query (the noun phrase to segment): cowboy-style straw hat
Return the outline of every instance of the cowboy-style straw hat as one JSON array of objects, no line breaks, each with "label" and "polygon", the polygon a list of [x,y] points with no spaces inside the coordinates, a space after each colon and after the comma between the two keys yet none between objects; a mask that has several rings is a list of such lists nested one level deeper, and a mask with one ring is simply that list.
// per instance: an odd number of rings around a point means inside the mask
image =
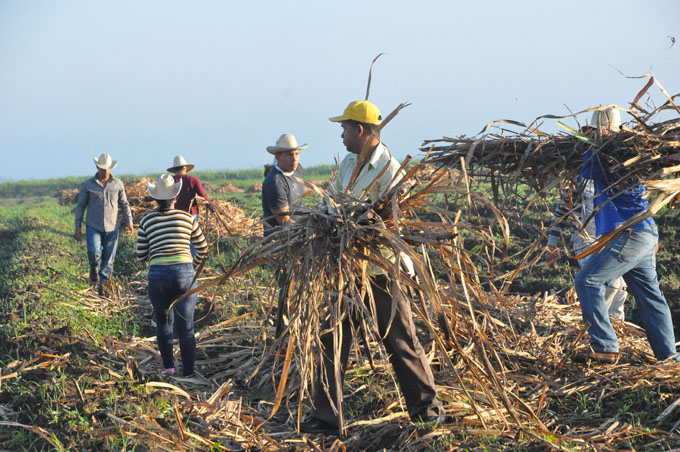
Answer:
[{"label": "cowboy-style straw hat", "polygon": [[112,161],[111,157],[109,153],[102,153],[99,158],[93,157],[95,164],[98,168],[111,170],[117,165],[118,161]]},{"label": "cowboy-style straw hat", "polygon": [[168,200],[173,199],[178,195],[182,185],[182,181],[180,179],[176,184],[174,181],[174,177],[169,174],[163,174],[158,177],[155,184],[147,182],[147,189],[151,197],[158,200]]},{"label": "cowboy-style straw hat", "polygon": [[195,166],[194,164],[190,164],[186,162],[185,158],[181,155],[177,155],[176,157],[175,155],[173,162],[173,166],[167,169],[167,171],[172,172],[177,172],[182,167],[186,167],[186,171],[188,172],[192,170]]},{"label": "cowboy-style straw hat", "polygon": [[598,130],[608,130],[614,132],[618,132],[621,125],[621,116],[619,110],[612,107],[610,107],[604,110],[598,110],[594,111],[590,122],[589,126]]},{"label": "cowboy-style straw hat", "polygon": [[307,143],[299,146],[296,139],[294,135],[289,133],[284,133],[286,134],[281,135],[274,146],[268,146],[266,149],[269,153],[275,155],[280,152],[292,151],[305,149],[307,147]]}]

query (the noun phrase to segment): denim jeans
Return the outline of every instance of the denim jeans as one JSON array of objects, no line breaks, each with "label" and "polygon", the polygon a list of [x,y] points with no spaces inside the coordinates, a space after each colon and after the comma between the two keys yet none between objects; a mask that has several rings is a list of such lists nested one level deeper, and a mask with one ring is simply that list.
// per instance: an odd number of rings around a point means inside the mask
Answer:
[{"label": "denim jeans", "polygon": [[173,349],[173,332],[176,332],[179,342],[184,376],[193,375],[196,350],[196,344],[193,324],[194,312],[198,297],[196,293],[183,298],[170,309],[171,303],[178,297],[196,286],[196,282],[192,283],[195,273],[191,263],[179,263],[167,265],[151,265],[149,271],[149,282],[148,289],[149,297],[154,309],[157,324],[156,328],[157,340],[164,368],[174,368]]},{"label": "denim jeans", "polygon": [[655,225],[645,229],[624,231],[585,264],[576,277],[575,286],[581,305],[583,320],[590,323],[589,331],[592,349],[597,352],[619,352],[617,336],[610,322],[605,299],[605,288],[614,280],[620,276],[624,279],[639,308],[649,343],[657,359],[662,360],[676,354],[674,333],[670,310],[664,297],[659,288],[656,271],[655,250],[658,240],[658,233]]},{"label": "denim jeans", "polygon": [[100,231],[90,226],[86,226],[86,239],[88,260],[90,267],[99,267],[99,279],[102,285],[106,285],[109,279],[113,269],[113,265],[117,248],[118,238],[118,230],[107,232]]}]

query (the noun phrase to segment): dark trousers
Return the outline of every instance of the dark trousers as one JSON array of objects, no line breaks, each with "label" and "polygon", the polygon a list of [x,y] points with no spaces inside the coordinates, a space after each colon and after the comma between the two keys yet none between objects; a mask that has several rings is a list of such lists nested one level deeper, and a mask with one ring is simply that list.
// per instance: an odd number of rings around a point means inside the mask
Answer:
[{"label": "dark trousers", "polygon": [[[417,420],[419,416],[437,416],[443,413],[442,403],[437,396],[433,375],[425,353],[416,335],[409,302],[401,293],[395,293],[396,311],[388,333],[384,338],[389,323],[392,309],[392,296],[387,293],[388,279],[384,276],[375,276],[372,286],[376,309],[378,328],[398,382],[407,404],[409,415],[412,420]],[[324,381],[327,382],[329,392],[337,408],[336,382],[334,372],[334,360],[333,333],[329,332],[321,337],[323,349],[324,371],[323,380],[319,379],[316,385],[313,416],[335,426],[339,426],[338,416],[334,411],[324,386]],[[342,323],[341,364],[341,377],[343,381],[352,342],[351,321],[357,330],[360,326],[356,319],[347,316]],[[368,307],[368,298],[364,301]]]},{"label": "dark trousers", "polygon": [[191,263],[179,263],[167,265],[150,265],[149,276],[148,295],[153,306],[157,324],[156,329],[158,345],[164,368],[174,368],[173,347],[173,333],[176,332],[179,342],[184,376],[193,375],[194,370],[196,347],[193,322],[194,312],[198,297],[197,293],[185,297],[170,310],[170,304],[180,295],[196,287],[196,283],[192,283],[194,276],[194,270]]}]

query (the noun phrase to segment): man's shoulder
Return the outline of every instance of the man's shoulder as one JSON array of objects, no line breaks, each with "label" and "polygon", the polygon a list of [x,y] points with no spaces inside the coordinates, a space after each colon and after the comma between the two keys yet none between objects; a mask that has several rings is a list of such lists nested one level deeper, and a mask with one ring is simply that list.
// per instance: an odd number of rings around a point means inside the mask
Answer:
[{"label": "man's shoulder", "polygon": [[263,192],[271,189],[277,185],[279,176],[283,175],[276,168],[272,168],[272,169],[265,178],[262,184],[262,188]]},{"label": "man's shoulder", "polygon": [[393,177],[396,172],[400,167],[401,165],[397,159],[393,157],[388,148],[382,143],[376,150],[376,153],[373,157],[371,162],[374,168],[379,169],[389,166],[388,171],[384,174],[388,177]]},{"label": "man's shoulder", "polygon": [[85,180],[81,183],[81,188],[84,188],[93,183],[96,183],[96,176],[93,176]]},{"label": "man's shoulder", "polygon": [[388,147],[381,142],[377,149],[376,148],[377,154],[377,158],[382,164],[389,162],[393,164],[399,165],[398,160],[394,157],[392,155]]}]

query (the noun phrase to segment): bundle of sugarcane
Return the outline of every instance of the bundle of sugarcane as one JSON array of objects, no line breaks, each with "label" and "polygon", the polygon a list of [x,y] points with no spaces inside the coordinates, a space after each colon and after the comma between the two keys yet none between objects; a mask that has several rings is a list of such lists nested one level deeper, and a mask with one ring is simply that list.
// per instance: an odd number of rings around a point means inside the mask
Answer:
[{"label": "bundle of sugarcane", "polygon": [[[600,160],[612,171],[616,171],[622,182],[632,178],[647,180],[676,173],[680,168],[677,164],[680,159],[680,110],[674,101],[679,95],[669,96],[664,104],[648,112],[637,103],[655,81],[650,74],[649,81],[637,95],[628,109],[612,105],[596,107],[566,116],[545,115],[538,118],[528,125],[517,121],[503,120],[490,122],[476,137],[445,138],[425,141],[423,151],[430,151],[430,162],[457,168],[464,161],[471,174],[504,179],[504,183],[527,184],[540,191],[548,190],[578,173],[586,151],[593,149],[600,155]],[[577,118],[581,113],[605,110],[611,106],[629,114],[633,119],[621,127],[621,131],[612,135],[600,136],[594,129],[587,129],[582,132],[558,122],[567,132],[553,135],[539,130],[539,123],[545,119]],[[505,124],[520,127],[519,131],[508,128]],[[670,119],[660,120],[669,113]],[[663,87],[656,83],[664,93]]]},{"label": "bundle of sugarcane", "polygon": [[[367,356],[386,356],[381,347],[374,302],[367,265],[375,266],[391,278],[394,291],[409,292],[412,309],[425,324],[438,347],[451,375],[460,376],[458,365],[478,367],[478,362],[464,361],[456,365],[447,353],[453,348],[459,349],[480,340],[480,330],[461,308],[476,316],[470,297],[479,292],[482,282],[493,285],[489,276],[504,257],[509,239],[507,225],[499,211],[494,210],[496,227],[479,227],[461,221],[460,211],[453,218],[432,199],[438,195],[448,194],[491,205],[482,195],[457,189],[464,175],[452,183],[448,170],[442,169],[427,183],[419,184],[414,176],[422,170],[422,162],[413,166],[391,190],[375,202],[366,199],[367,189],[358,199],[344,193],[329,194],[308,183],[309,193],[316,192],[324,199],[322,204],[301,215],[297,221],[288,227],[280,229],[245,249],[235,264],[222,276],[200,286],[198,291],[223,283],[230,277],[265,263],[274,264],[282,274],[287,275],[287,303],[278,306],[282,333],[268,352],[284,360],[278,385],[277,398],[271,416],[277,411],[287,389],[289,370],[295,362],[297,394],[302,401],[310,396],[312,384],[323,365],[317,358],[321,348],[321,334],[331,331],[340,336],[341,322],[348,316],[360,319],[361,328],[351,331],[361,342],[376,348],[367,350]],[[472,372],[486,388],[497,370],[490,363],[484,370]],[[460,233],[478,239],[474,253],[465,252]],[[497,409],[509,400],[502,385],[494,384],[489,394],[499,390]],[[449,292],[443,292],[437,276],[443,275],[451,282]],[[413,275],[401,263],[407,260],[413,263]],[[525,415],[514,413],[518,425],[527,420]],[[503,237],[501,245],[495,242],[494,234]],[[299,403],[298,422],[301,418],[303,404]],[[283,346],[285,353],[277,354],[278,346]],[[266,368],[270,368],[271,360],[265,359]],[[465,387],[464,382],[458,379],[458,386]],[[340,372],[338,363],[333,371]],[[342,403],[336,408],[342,413]]]}]

